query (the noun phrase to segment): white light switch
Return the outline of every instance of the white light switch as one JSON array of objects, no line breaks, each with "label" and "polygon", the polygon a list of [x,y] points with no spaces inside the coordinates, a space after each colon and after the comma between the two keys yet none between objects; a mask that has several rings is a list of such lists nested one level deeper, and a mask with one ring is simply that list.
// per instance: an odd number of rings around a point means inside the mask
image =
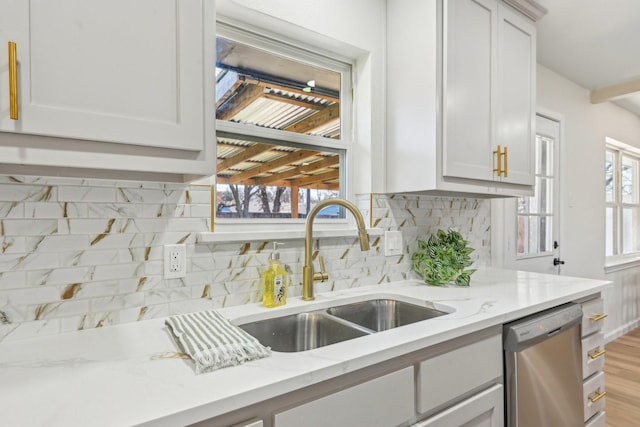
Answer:
[{"label": "white light switch", "polygon": [[399,231],[385,231],[385,256],[396,256],[402,254],[402,250],[403,242],[402,233]]}]

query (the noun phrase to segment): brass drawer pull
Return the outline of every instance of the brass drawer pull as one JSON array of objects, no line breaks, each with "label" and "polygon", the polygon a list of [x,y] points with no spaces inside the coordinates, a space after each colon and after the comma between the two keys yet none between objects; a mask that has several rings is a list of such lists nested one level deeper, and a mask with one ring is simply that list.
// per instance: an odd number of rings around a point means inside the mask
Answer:
[{"label": "brass drawer pull", "polygon": [[9,76],[9,87],[10,109],[10,119],[14,120],[18,120],[18,102],[17,89],[18,91],[17,82],[17,46],[15,42],[10,41],[8,42]]},{"label": "brass drawer pull", "polygon": [[599,389],[597,389],[593,397],[591,396],[588,397],[591,403],[594,403],[601,399],[606,395],[606,391],[599,391]]},{"label": "brass drawer pull", "polygon": [[607,315],[609,314],[598,314],[589,317],[589,320],[596,322],[601,320],[609,316]]},{"label": "brass drawer pull", "polygon": [[588,353],[589,358],[592,359],[596,359],[605,354],[607,350],[603,349],[604,350],[595,349],[597,350],[592,353]]}]

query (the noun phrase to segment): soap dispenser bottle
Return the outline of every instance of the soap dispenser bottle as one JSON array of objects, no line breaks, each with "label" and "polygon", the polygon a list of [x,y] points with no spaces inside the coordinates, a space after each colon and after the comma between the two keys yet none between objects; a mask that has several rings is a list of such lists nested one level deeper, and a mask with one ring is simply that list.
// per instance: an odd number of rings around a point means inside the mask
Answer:
[{"label": "soap dispenser bottle", "polygon": [[277,245],[283,245],[279,242],[274,242],[273,244],[274,248],[269,261],[269,266],[263,274],[263,278],[262,282],[263,286],[263,305],[266,307],[277,307],[285,304],[286,302],[288,278],[288,274],[281,262],[279,253],[277,249]]}]

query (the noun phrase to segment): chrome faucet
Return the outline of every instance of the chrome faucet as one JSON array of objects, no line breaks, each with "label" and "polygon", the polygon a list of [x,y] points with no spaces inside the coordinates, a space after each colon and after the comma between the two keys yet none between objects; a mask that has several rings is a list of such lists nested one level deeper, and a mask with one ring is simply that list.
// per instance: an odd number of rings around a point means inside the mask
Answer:
[{"label": "chrome faucet", "polygon": [[343,207],[350,211],[356,219],[361,250],[366,252],[370,248],[368,236],[362,215],[356,206],[347,200],[334,198],[321,201],[309,212],[306,221],[305,248],[305,261],[303,269],[303,300],[307,301],[311,301],[315,299],[313,285],[315,281],[324,281],[329,278],[324,270],[324,264],[321,257],[320,262],[322,271],[318,273],[314,273],[314,268],[312,258],[313,220],[321,209],[331,205],[335,205]]}]

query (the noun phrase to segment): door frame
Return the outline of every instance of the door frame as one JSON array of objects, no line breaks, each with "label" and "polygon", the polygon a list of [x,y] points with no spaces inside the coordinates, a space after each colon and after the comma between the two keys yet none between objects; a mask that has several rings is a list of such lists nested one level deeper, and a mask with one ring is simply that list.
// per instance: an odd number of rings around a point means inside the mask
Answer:
[{"label": "door frame", "polygon": [[[506,203],[504,199],[491,199],[491,262],[493,267],[498,268],[506,268],[507,249],[509,246],[508,235],[500,225],[505,223],[506,215],[514,215],[513,211],[507,212],[510,203]],[[553,160],[559,164],[559,170],[557,187],[559,192],[559,196],[560,202],[555,207],[559,230],[557,235],[560,245],[557,256],[561,258],[562,242],[565,241],[566,233],[564,225],[564,218],[562,206],[562,195],[565,194],[564,176],[565,164],[564,160],[565,122],[564,115],[552,110],[542,107],[536,107],[536,117],[539,116],[558,122],[559,126],[559,135],[558,158]],[[561,268],[558,268],[557,274],[561,274]],[[515,247],[515,242],[510,243]]]}]

